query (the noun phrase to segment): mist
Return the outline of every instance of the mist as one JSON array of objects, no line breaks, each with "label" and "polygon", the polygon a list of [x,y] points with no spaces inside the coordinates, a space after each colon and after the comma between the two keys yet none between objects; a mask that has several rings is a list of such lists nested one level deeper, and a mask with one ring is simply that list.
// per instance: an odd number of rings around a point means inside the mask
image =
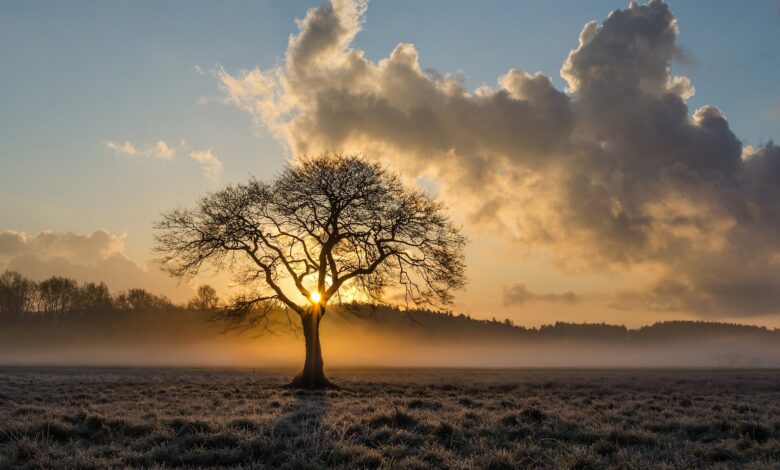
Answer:
[{"label": "mist", "polygon": [[[476,320],[465,316],[362,306],[358,308],[333,308],[322,324],[322,345],[326,368],[435,368],[512,368],[749,367],[780,367],[780,344],[777,330],[716,323],[692,322],[663,323],[635,330],[608,325],[558,324],[535,329],[517,327],[508,322]],[[75,318],[55,322],[29,321],[10,324],[0,333],[0,366],[81,366],[299,368],[305,357],[303,337],[295,319],[279,311],[262,327],[241,331],[226,331],[224,324],[212,321],[210,314],[203,312],[149,312],[105,315],[88,321]]]}]

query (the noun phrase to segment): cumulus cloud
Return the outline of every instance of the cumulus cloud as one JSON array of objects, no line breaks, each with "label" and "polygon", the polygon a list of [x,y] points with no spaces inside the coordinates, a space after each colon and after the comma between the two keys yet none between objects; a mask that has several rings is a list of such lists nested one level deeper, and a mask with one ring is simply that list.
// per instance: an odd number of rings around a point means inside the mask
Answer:
[{"label": "cumulus cloud", "polygon": [[139,149],[126,140],[122,143],[118,143],[110,140],[106,140],[105,144],[107,148],[114,151],[115,153],[133,157],[135,156],[152,158],[156,158],[164,160],[170,160],[174,158],[176,154],[176,149],[167,144],[165,141],[161,140],[152,145],[149,145]]},{"label": "cumulus cloud", "polygon": [[[106,147],[118,154],[133,157],[137,157],[154,158],[168,161],[173,159],[176,155],[178,149],[162,140],[161,140],[152,145],[148,145],[139,149],[126,139],[122,144],[109,140],[105,142]],[[194,150],[189,152],[190,158],[201,165],[206,177],[214,179],[220,177],[222,170],[222,162],[216,157],[212,147],[204,150]],[[180,148],[185,152],[190,150],[186,140],[182,138],[179,143]]]},{"label": "cumulus cloud", "polygon": [[131,260],[124,254],[124,243],[121,237],[99,228],[90,234],[58,233],[47,231],[32,235],[21,232],[9,230],[0,233],[0,268],[15,270],[35,280],[41,280],[55,275],[72,278],[82,282],[105,282],[112,290],[124,290],[132,288],[144,288],[153,292],[168,295],[177,300],[183,300],[192,296],[192,289],[188,286],[177,284],[155,266],[142,266]]},{"label": "cumulus cloud", "polygon": [[62,258],[70,262],[92,263],[124,251],[124,243],[120,237],[101,228],[90,234],[56,233],[49,231],[44,231],[32,236],[25,233],[9,230],[0,233],[0,259],[8,260],[19,256],[32,254],[44,258]]},{"label": "cumulus cloud", "polygon": [[109,140],[105,141],[106,147],[114,151],[119,154],[123,154],[129,156],[134,156],[138,154],[138,152],[134,146],[130,142],[126,140],[122,144]]},{"label": "cumulus cloud", "polygon": [[206,176],[210,178],[218,178],[221,173],[222,167],[222,162],[213,154],[213,148],[208,148],[210,149],[199,151],[194,151],[190,153],[190,157],[201,165]]},{"label": "cumulus cloud", "polygon": [[283,63],[271,69],[238,72],[216,71],[226,101],[249,112],[258,124],[268,127],[295,155],[330,150],[361,153],[392,165],[412,179],[424,176],[436,181],[444,199],[463,212],[472,227],[498,230],[525,247],[550,254],[561,269],[650,273],[652,278],[645,286],[616,295],[615,305],[640,305],[711,315],[747,315],[780,313],[780,304],[770,292],[780,292],[780,149],[771,142],[746,154],[723,113],[713,105],[690,110],[687,101],[696,92],[689,78],[671,74],[671,62],[685,58],[677,44],[678,24],[668,5],[656,0],[612,12],[604,21],[587,23],[560,70],[567,89],[557,90],[547,75],[511,68],[492,85],[468,91],[460,77],[423,68],[415,46],[400,42],[386,58],[372,63],[352,42],[362,27],[367,6],[362,2],[336,0],[310,10],[298,24],[300,32],[290,37]]},{"label": "cumulus cloud", "polygon": [[559,293],[536,293],[529,291],[525,284],[520,283],[502,287],[502,302],[505,307],[515,306],[519,306],[529,302],[552,302],[573,303],[579,300],[578,296],[574,292],[570,291]]}]

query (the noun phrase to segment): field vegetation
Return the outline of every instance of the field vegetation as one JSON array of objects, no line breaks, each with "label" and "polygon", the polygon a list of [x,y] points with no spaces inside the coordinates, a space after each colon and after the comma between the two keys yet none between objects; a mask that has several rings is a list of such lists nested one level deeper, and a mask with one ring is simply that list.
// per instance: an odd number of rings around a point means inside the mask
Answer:
[{"label": "field vegetation", "polygon": [[343,387],[339,390],[303,391],[283,388],[291,371],[183,369],[65,369],[9,368],[0,370],[0,468],[83,468],[126,467],[155,468],[207,466],[245,468],[517,468],[777,468],[780,464],[780,372],[751,370],[331,370],[332,377]]}]

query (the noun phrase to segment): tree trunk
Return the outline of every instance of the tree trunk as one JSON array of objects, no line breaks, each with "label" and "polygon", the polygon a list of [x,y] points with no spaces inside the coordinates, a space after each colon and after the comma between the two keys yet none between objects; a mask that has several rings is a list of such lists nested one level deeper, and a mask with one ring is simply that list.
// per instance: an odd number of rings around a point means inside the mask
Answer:
[{"label": "tree trunk", "polygon": [[306,356],[303,370],[290,382],[290,387],[313,389],[332,388],[336,386],[325,378],[323,366],[324,366],[319,335],[319,325],[324,312],[324,307],[317,305],[301,317],[306,347]]}]

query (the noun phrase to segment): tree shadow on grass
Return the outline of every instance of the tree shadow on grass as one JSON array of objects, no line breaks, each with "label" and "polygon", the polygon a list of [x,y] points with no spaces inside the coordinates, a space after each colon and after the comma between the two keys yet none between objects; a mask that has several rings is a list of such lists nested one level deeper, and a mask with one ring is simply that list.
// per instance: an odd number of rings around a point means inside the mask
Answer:
[{"label": "tree shadow on grass", "polygon": [[310,391],[304,390],[290,391],[294,397],[293,401],[285,406],[282,413],[275,422],[252,442],[252,452],[253,460],[274,467],[299,468],[320,468],[330,457],[336,444],[331,431],[325,421],[329,403],[329,391],[323,390]]},{"label": "tree shadow on grass", "polygon": [[[259,466],[271,468],[321,468],[335,445],[330,430],[326,427],[325,418],[328,407],[328,391],[295,391],[290,393],[274,394],[258,399],[257,406],[269,408],[265,420],[248,416],[244,418],[239,417],[223,422],[219,419],[206,420],[176,419],[167,426],[170,434],[153,448],[124,460],[126,464],[145,467],[159,465],[178,467],[206,467]],[[270,408],[280,407],[282,411],[274,413]]]}]

